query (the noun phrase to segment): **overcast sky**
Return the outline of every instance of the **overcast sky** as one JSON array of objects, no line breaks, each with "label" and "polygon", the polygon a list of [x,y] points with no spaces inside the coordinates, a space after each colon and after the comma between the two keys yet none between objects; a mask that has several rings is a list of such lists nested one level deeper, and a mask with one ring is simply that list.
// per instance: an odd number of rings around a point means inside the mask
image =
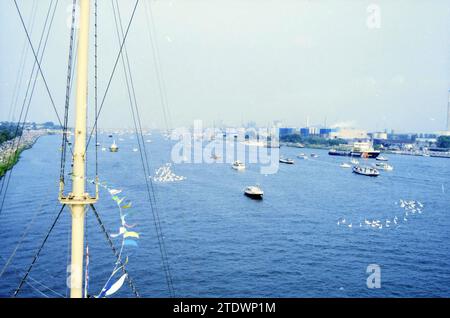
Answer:
[{"label": "overcast sky", "polygon": [[[430,132],[444,129],[450,81],[450,0],[371,0],[162,0],[146,2],[151,3],[162,72],[173,126],[189,126],[198,118],[211,125],[221,120],[227,125],[239,125],[243,122],[254,121],[259,125],[265,125],[274,120],[282,120],[287,126],[303,126],[308,116],[311,124],[339,125],[372,130],[393,129],[397,131],[417,131]],[[148,127],[164,127],[164,119],[147,24],[145,0],[141,0],[129,34],[127,45],[138,102],[144,124]],[[13,0],[2,0],[0,7],[0,120],[9,120],[15,82],[20,68],[20,59],[25,37]],[[60,0],[57,9],[42,67],[59,112],[63,113],[69,37],[68,19],[72,0]],[[102,97],[119,48],[110,0],[99,0],[99,92]],[[119,64],[100,119],[100,127],[132,127],[132,120],[122,65]],[[39,122],[56,119],[42,80],[39,80],[27,119]],[[32,36],[33,42],[37,46],[50,0],[17,0],[27,24],[30,19],[33,1],[37,1],[38,8]],[[29,51],[22,85],[15,113],[18,118],[33,60]],[[134,0],[119,0],[123,24],[129,20]],[[90,75],[90,102],[93,95],[93,74]],[[380,10],[378,19],[370,4],[376,4]]]}]

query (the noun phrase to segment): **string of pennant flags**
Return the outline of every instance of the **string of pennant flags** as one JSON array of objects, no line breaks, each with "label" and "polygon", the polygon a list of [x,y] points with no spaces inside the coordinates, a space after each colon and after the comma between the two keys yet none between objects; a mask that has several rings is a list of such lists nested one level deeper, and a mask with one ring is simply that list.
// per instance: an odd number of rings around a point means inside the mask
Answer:
[{"label": "string of pennant flags", "polygon": [[[117,273],[123,269],[128,263],[128,255],[123,263],[121,261],[125,247],[138,247],[138,241],[141,235],[133,229],[138,225],[136,224],[128,224],[126,218],[130,215],[133,205],[131,201],[126,200],[126,196],[122,196],[122,190],[111,187],[105,182],[98,182],[99,187],[105,190],[109,193],[110,197],[115,203],[118,208],[120,217],[120,226],[117,233],[110,234],[110,237],[114,239],[121,238],[120,248],[117,260],[110,276],[99,293],[95,298],[104,298],[115,294],[123,286],[128,274],[124,274],[117,279],[116,280]],[[96,184],[96,180],[90,180],[91,184]]]},{"label": "string of pennant flags", "polygon": [[424,208],[424,204],[418,201],[412,200],[405,200],[401,199],[394,203],[402,210],[402,214],[397,215],[397,214],[392,217],[383,219],[371,219],[365,218],[364,220],[352,221],[342,217],[337,220],[337,226],[343,226],[349,228],[353,228],[353,227],[377,229],[397,228],[401,226],[401,224],[406,224],[412,216],[422,214]]}]

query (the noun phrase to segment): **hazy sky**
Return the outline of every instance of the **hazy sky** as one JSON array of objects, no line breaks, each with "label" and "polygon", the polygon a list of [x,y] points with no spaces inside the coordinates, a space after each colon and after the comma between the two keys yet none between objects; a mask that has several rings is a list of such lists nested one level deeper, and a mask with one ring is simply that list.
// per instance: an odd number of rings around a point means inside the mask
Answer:
[{"label": "hazy sky", "polygon": [[[336,124],[376,130],[387,128],[399,131],[434,131],[444,129],[450,81],[450,1],[446,0],[371,0],[162,0],[151,1],[161,64],[173,126],[191,125],[196,118],[210,123],[221,120],[230,126],[251,120],[262,126],[275,119],[283,120],[288,125],[303,126],[308,115],[312,124]],[[165,127],[145,13],[145,0],[141,0],[127,42],[138,102],[145,126]],[[0,6],[0,120],[8,120],[25,37],[13,0],[2,0]],[[61,115],[64,107],[69,31],[67,24],[72,0],[60,0],[42,67]],[[102,97],[119,48],[110,0],[99,0],[99,14],[99,92]],[[120,63],[100,119],[100,127],[132,127],[132,121],[122,67]],[[28,118],[38,122],[56,119],[43,85],[39,80]],[[37,0],[38,8],[32,37],[36,48],[50,0]],[[368,27],[369,4],[377,4],[380,9],[380,28]],[[127,23],[135,0],[119,0],[122,18]],[[26,22],[30,19],[33,0],[18,0]],[[29,51],[24,80],[29,77],[33,59]],[[17,119],[25,90],[23,83],[16,111]],[[91,75],[90,98],[94,94]]]}]

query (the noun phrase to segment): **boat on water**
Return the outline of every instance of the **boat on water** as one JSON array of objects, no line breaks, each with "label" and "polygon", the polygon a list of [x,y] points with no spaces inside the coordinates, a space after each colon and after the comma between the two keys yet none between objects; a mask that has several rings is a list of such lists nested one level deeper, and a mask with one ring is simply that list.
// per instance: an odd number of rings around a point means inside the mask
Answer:
[{"label": "boat on water", "polygon": [[294,164],[294,160],[289,158],[280,158],[279,161],[281,163],[290,164]]},{"label": "boat on water", "polygon": [[245,164],[242,162],[238,160],[236,161],[232,164],[232,168],[239,171],[245,170]]},{"label": "boat on water", "polygon": [[388,161],[388,158],[381,156],[379,156],[375,159],[378,161]]},{"label": "boat on water", "polygon": [[376,168],[387,171],[392,171],[394,169],[393,166],[388,164],[384,162],[380,162],[382,163],[376,163],[375,166]]},{"label": "boat on water", "polygon": [[247,186],[249,187],[245,188],[244,193],[247,197],[252,198],[250,199],[260,200],[263,198],[264,192],[259,186]]},{"label": "boat on water", "polygon": [[369,142],[354,142],[353,145],[352,151],[350,152],[350,156],[354,157],[369,158],[376,158],[380,155],[380,151],[374,149],[371,143]]},{"label": "boat on water", "polygon": [[338,150],[334,149],[330,149],[328,153],[331,156],[350,156],[350,152],[348,151]]},{"label": "boat on water", "polygon": [[343,163],[339,165],[341,166],[339,167],[344,168],[351,168],[352,166],[348,163]]},{"label": "boat on water", "polygon": [[109,150],[110,148],[110,152],[118,152],[119,148],[115,142],[114,140],[113,143],[110,147]]},{"label": "boat on water", "polygon": [[133,148],[133,152],[138,152],[138,148]]},{"label": "boat on water", "polygon": [[359,165],[359,161],[355,159],[353,159],[352,158],[351,163],[355,165]]},{"label": "boat on water", "polygon": [[336,156],[347,156],[365,158],[376,158],[380,155],[380,151],[374,149],[371,143],[369,142],[354,142],[351,150],[342,150],[330,149],[328,153],[329,155]]},{"label": "boat on water", "polygon": [[311,153],[311,157],[313,158],[317,158],[320,156],[318,155],[313,153],[312,155]]},{"label": "boat on water", "polygon": [[306,155],[302,153],[298,155],[297,154],[297,158],[301,159],[306,160],[308,159],[308,155],[307,157]]},{"label": "boat on water", "polygon": [[353,173],[366,176],[375,177],[379,176],[379,172],[376,168],[368,167],[364,167],[357,165],[352,168]]}]

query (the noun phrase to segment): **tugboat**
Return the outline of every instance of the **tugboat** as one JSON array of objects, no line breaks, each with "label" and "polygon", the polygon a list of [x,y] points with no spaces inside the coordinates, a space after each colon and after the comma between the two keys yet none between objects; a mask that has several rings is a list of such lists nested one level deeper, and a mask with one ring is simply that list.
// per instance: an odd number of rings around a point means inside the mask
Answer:
[{"label": "tugboat", "polygon": [[262,189],[258,186],[248,186],[244,191],[244,195],[245,195],[250,198],[256,200],[262,200],[264,193]]},{"label": "tugboat", "polygon": [[281,163],[290,164],[294,164],[294,160],[293,159],[285,158],[280,158],[279,161]]},{"label": "tugboat", "polygon": [[236,161],[232,164],[232,168],[239,171],[244,170],[245,170],[245,164],[238,160]]},{"label": "tugboat", "polygon": [[379,176],[379,172],[377,169],[369,167],[364,167],[357,165],[353,167],[352,171],[357,174],[366,176],[375,177]]},{"label": "tugboat", "polygon": [[118,152],[119,148],[115,142],[114,140],[113,143],[110,147],[109,150],[110,148],[110,152]]}]

